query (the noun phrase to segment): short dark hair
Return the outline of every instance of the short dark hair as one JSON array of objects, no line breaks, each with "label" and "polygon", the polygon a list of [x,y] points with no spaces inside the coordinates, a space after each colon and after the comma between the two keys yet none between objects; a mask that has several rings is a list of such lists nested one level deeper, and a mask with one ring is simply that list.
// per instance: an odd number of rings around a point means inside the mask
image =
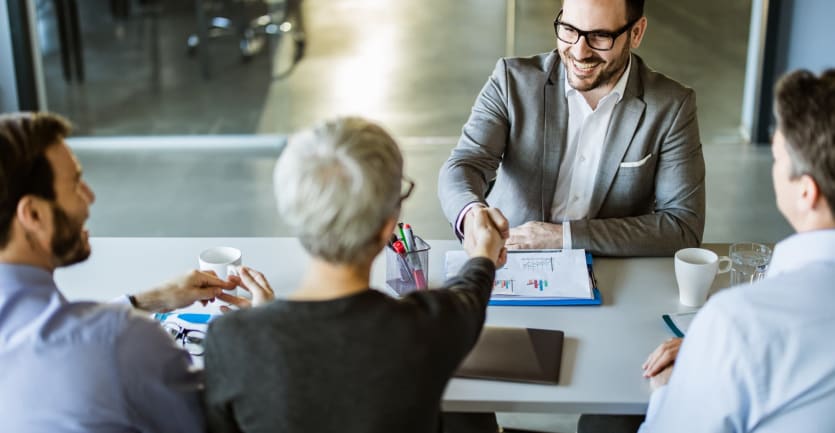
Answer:
[{"label": "short dark hair", "polygon": [[831,211],[835,205],[835,69],[827,69],[818,78],[808,70],[799,70],[782,77],[777,84],[775,94],[775,113],[777,120],[777,127],[785,138],[787,152],[791,161],[791,178],[808,175],[815,181]]},{"label": "short dark hair", "polygon": [[[645,0],[625,0],[626,14],[627,22],[630,23],[636,21],[644,15],[644,6]],[[564,3],[565,0],[563,0],[563,5]]]},{"label": "short dark hair", "polygon": [[49,200],[55,200],[54,175],[51,166],[45,154],[47,149],[69,134],[71,130],[71,124],[63,117],[50,113],[16,113],[0,115],[0,248],[5,248],[10,240],[12,223],[19,200],[29,194]]},{"label": "short dark hair", "polygon": [[636,21],[644,15],[644,0],[626,0],[626,10],[627,22],[631,22]]}]

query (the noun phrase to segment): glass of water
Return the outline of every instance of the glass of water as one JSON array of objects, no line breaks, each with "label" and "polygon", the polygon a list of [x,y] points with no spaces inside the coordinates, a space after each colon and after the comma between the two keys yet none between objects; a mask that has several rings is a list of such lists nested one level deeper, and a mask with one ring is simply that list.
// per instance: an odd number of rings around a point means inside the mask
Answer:
[{"label": "glass of water", "polygon": [[772,251],[768,246],[759,243],[747,242],[735,243],[730,246],[729,255],[732,261],[732,265],[730,273],[730,282],[731,286],[754,283],[764,277],[769,265],[771,259]]}]

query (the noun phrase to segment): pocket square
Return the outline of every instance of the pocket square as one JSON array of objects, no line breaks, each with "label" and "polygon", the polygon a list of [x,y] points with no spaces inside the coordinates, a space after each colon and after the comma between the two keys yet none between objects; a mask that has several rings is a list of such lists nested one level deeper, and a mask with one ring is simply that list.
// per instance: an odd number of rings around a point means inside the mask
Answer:
[{"label": "pocket square", "polygon": [[643,166],[652,156],[651,152],[650,154],[638,161],[630,162],[622,162],[620,165],[621,168],[633,168]]}]

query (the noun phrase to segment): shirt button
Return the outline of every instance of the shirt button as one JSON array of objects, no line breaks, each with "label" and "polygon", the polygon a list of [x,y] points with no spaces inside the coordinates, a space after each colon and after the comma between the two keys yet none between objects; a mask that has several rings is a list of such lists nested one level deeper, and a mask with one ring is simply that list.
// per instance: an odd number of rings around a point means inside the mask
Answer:
[{"label": "shirt button", "polygon": [[581,161],[579,162],[584,162],[586,161],[586,157],[583,155],[581,155],[579,159]]}]

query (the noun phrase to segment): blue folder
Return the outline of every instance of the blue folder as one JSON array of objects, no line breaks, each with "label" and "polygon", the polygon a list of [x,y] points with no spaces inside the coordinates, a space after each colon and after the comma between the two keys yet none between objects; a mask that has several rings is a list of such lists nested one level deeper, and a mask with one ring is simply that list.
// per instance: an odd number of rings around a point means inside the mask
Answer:
[{"label": "blue folder", "polygon": [[593,261],[591,253],[586,253],[586,260],[589,273],[593,286],[593,298],[589,299],[570,298],[558,299],[545,299],[539,300],[530,298],[522,300],[517,300],[504,298],[500,299],[492,299],[488,302],[490,306],[573,306],[596,305],[602,305],[602,299],[593,270]]},{"label": "blue folder", "polygon": [[169,317],[174,317],[183,321],[191,323],[200,324],[207,324],[215,317],[211,314],[195,313],[154,313],[153,317],[158,321],[163,322]]}]

